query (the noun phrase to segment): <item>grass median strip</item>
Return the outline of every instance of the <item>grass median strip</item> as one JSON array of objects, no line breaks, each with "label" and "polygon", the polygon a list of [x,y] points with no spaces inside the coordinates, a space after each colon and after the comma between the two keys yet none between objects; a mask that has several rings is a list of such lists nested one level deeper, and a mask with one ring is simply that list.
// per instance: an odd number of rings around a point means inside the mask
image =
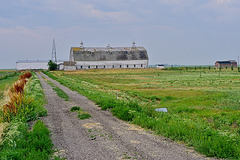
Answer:
[{"label": "grass median strip", "polygon": [[51,81],[47,80],[47,82],[52,88],[53,86],[53,90],[57,93],[58,96],[62,98],[66,101],[69,101],[69,96],[61,89],[52,83]]}]

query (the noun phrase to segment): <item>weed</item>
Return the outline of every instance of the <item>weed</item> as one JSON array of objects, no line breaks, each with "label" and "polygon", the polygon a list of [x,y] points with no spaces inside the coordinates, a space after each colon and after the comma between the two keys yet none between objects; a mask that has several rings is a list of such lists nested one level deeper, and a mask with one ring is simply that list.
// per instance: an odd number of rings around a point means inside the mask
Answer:
[{"label": "weed", "polygon": [[80,107],[76,106],[73,107],[69,110],[72,112],[81,111],[82,109]]},{"label": "weed", "polygon": [[79,113],[78,116],[78,118],[82,120],[85,119],[89,119],[91,117],[90,114],[86,113]]}]

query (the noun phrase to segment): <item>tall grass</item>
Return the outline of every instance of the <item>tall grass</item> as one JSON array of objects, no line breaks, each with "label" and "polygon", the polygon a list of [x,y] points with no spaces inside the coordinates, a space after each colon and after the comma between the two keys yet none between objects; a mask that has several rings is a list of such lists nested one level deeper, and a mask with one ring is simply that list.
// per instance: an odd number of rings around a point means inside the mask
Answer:
[{"label": "tall grass", "polygon": [[25,85],[26,84],[28,80],[32,75],[30,72],[28,72],[21,75],[19,76],[19,80],[14,83],[8,90],[6,93],[7,99],[4,105],[3,106],[3,117],[4,121],[6,121],[10,122],[13,116],[16,116],[20,107],[21,109],[22,107],[23,102],[27,104],[31,101],[27,99],[26,100],[23,94]]},{"label": "tall grass", "polygon": [[[58,81],[62,84],[71,89],[76,91],[94,101],[103,109],[110,109],[113,114],[121,119],[137,124],[141,126],[155,131],[156,133],[172,139],[184,142],[188,145],[193,147],[198,151],[210,157],[240,159],[240,140],[237,128],[237,115],[233,115],[231,109],[226,110],[230,113],[219,112],[221,115],[214,113],[216,109],[202,108],[201,104],[194,101],[202,102],[205,105],[219,102],[218,99],[223,100],[227,98],[231,99],[226,92],[221,92],[216,94],[212,90],[211,93],[215,96],[208,97],[201,93],[201,91],[197,92],[192,91],[186,92],[175,90],[169,95],[165,96],[149,96],[145,90],[136,93],[129,91],[132,86],[128,86],[128,92],[124,92],[125,88],[123,88],[123,85],[119,86],[123,91],[123,92],[118,92],[126,98],[121,97],[117,100],[115,94],[109,90],[116,88],[106,88],[112,83],[116,84],[115,79],[110,79],[114,76],[105,71],[105,76],[103,76],[97,72],[93,76],[90,71],[86,73],[79,75],[74,74],[70,72],[69,75],[65,75],[60,72],[43,72],[50,77]],[[155,105],[158,104],[164,105],[168,104],[173,105],[180,101],[181,105],[175,107],[173,111],[171,107],[169,113],[160,113],[155,111]],[[190,107],[185,104],[195,105],[195,104],[199,105],[200,109]],[[231,119],[223,119],[228,114],[232,115]],[[177,87],[180,86],[181,81],[175,81]],[[212,126],[214,122],[219,123],[221,126]],[[167,79],[165,83],[171,83],[172,79]],[[157,77],[146,73],[150,77],[157,79]],[[193,73],[186,72],[185,76],[189,76]],[[170,75],[176,74],[172,71],[168,71]],[[128,80],[123,79],[125,82],[136,83]],[[106,76],[110,76],[112,77],[108,80]],[[181,98],[177,97],[179,91]],[[136,74],[131,73],[128,75],[132,76]],[[228,124],[232,128],[226,128]],[[120,78],[124,78],[124,73]],[[194,81],[193,83],[198,83],[198,81]],[[199,99],[194,100],[196,96]],[[223,78],[227,78],[223,74]],[[210,117],[206,117],[208,113]],[[83,79],[84,76],[88,78]],[[148,85],[143,87],[149,87]],[[185,99],[186,95],[188,99]],[[221,108],[220,111],[224,111]],[[184,101],[181,102],[182,98]]]}]

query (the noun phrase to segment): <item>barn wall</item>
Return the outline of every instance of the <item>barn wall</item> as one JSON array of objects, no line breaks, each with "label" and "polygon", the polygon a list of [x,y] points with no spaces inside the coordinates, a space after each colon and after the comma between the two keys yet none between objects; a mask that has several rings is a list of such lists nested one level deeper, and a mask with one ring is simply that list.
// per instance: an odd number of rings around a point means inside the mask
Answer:
[{"label": "barn wall", "polygon": [[16,69],[19,70],[34,69],[48,69],[48,62],[17,62],[16,65]]},{"label": "barn wall", "polygon": [[76,61],[77,65],[77,69],[93,69],[116,68],[147,68],[148,66],[148,60],[131,60],[129,61]]}]

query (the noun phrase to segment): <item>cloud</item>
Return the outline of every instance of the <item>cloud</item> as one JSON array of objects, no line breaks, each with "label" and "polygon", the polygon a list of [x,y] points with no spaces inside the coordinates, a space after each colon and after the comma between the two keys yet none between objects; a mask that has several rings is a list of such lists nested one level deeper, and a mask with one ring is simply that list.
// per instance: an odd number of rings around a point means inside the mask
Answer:
[{"label": "cloud", "polygon": [[232,1],[230,0],[217,0],[217,3],[223,4],[224,3],[230,3]]},{"label": "cloud", "polygon": [[[103,3],[102,2],[101,7],[98,7],[98,3],[95,3],[97,2],[91,0],[84,3],[84,2],[76,0],[42,0],[40,6],[35,6],[36,9],[39,10],[50,12],[54,12],[60,15],[62,14],[69,15],[69,19],[74,18],[79,21],[83,18],[86,18],[98,20],[103,20],[111,22],[127,23],[128,22],[136,20],[136,17],[128,11],[120,9],[117,5],[110,9],[106,7],[108,6]],[[24,1],[26,6],[26,2],[29,2],[29,6],[31,5],[30,1],[26,0],[22,0]]]},{"label": "cloud", "polygon": [[200,10],[205,11],[206,11],[209,13],[209,17],[212,16],[210,19],[211,21],[214,20],[218,22],[225,23],[229,23],[229,22],[233,23],[237,22],[235,21],[240,18],[240,1],[236,0],[211,0],[207,3],[203,4],[200,8]]},{"label": "cloud", "polygon": [[35,32],[34,31],[21,26],[17,26],[13,28],[0,28],[0,35],[9,35],[7,36],[16,35],[21,35],[33,37],[39,37],[40,35]]}]

